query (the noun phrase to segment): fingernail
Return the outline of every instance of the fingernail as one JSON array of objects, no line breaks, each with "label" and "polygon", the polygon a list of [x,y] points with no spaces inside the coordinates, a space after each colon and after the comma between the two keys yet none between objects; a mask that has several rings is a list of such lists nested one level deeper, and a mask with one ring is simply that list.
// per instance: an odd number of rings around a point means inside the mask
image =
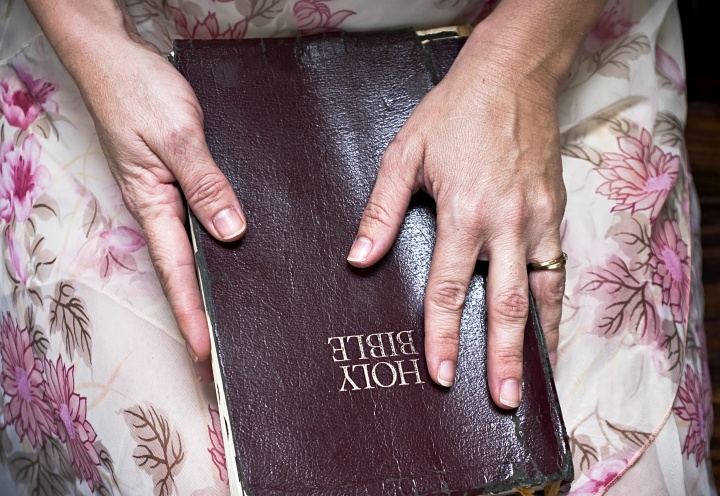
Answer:
[{"label": "fingernail", "polygon": [[197,363],[199,359],[199,358],[194,352],[190,346],[190,344],[186,342],[186,349],[190,357],[194,363]]},{"label": "fingernail", "polygon": [[346,260],[353,262],[364,262],[369,255],[372,247],[372,241],[365,237],[358,237],[354,242],[352,246],[349,254]]},{"label": "fingernail", "polygon": [[437,382],[441,385],[447,387],[451,387],[455,380],[455,364],[449,360],[444,360],[440,365],[438,369]]},{"label": "fingernail", "polygon": [[548,357],[549,355],[549,360],[553,369],[557,364],[557,352],[555,351],[550,351]]},{"label": "fingernail", "polygon": [[200,363],[196,362],[193,365],[195,374],[198,382],[203,383],[211,382],[212,378],[211,373],[208,372],[207,362]]},{"label": "fingernail", "polygon": [[237,236],[243,232],[245,228],[245,225],[237,211],[233,207],[229,207],[218,213],[212,220],[213,224],[219,235],[223,239],[231,239]]},{"label": "fingernail", "polygon": [[501,385],[500,392],[500,402],[504,405],[510,408],[514,408],[518,407],[520,400],[520,390],[519,385],[517,381],[513,379],[509,379],[504,381]]}]

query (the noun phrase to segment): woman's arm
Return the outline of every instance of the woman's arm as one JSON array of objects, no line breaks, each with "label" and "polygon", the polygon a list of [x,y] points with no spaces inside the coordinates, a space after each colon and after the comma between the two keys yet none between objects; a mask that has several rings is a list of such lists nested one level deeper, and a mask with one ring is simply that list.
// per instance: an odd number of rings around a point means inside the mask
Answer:
[{"label": "woman's arm", "polygon": [[375,186],[348,258],[355,266],[366,267],[375,263],[391,248],[413,193],[421,188],[433,196],[437,205],[437,238],[425,297],[426,357],[430,374],[439,385],[450,386],[454,381],[458,353],[460,320],[468,285],[477,259],[490,260],[487,290],[489,332],[488,341],[488,384],[496,404],[509,409],[519,405],[521,395],[523,335],[528,314],[528,281],[538,304],[552,362],[555,358],[564,289],[564,270],[532,272],[528,280],[527,263],[551,260],[561,255],[559,228],[567,198],[563,184],[556,100],[577,50],[604,5],[605,0],[550,0],[546,1],[504,0],[487,19],[476,27],[444,80],[424,98],[385,152]]},{"label": "woman's arm", "polygon": [[196,280],[193,255],[184,226],[185,213],[180,188],[184,194],[190,207],[209,232],[219,240],[230,241],[242,237],[246,224],[243,213],[231,187],[212,159],[204,139],[202,110],[191,88],[170,63],[139,37],[121,2],[110,0],[26,0],[62,62],[72,75],[94,120],[100,143],[128,208],[143,229],[155,268],[190,354],[196,363],[196,373],[201,380],[211,380],[209,332]]}]

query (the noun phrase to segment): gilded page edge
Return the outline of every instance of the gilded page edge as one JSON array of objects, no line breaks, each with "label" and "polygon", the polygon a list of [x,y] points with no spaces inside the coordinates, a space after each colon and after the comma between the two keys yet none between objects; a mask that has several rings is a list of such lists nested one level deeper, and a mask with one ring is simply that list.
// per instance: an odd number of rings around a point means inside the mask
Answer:
[{"label": "gilded page edge", "polygon": [[191,210],[187,208],[188,221],[190,226],[190,235],[199,287],[209,330],[211,350],[211,360],[219,412],[221,419],[221,428],[223,437],[230,490],[232,496],[249,496],[242,487],[237,466],[233,433],[226,401],[224,376],[221,371],[217,353],[216,336],[212,318],[208,309],[209,304],[204,279],[201,273],[198,258],[201,254],[197,236],[200,225]]}]

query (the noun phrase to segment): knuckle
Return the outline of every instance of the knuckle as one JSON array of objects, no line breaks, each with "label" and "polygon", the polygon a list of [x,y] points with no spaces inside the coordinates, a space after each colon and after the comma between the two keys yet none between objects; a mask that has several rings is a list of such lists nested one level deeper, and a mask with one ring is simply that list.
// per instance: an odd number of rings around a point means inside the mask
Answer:
[{"label": "knuckle", "polygon": [[559,327],[555,325],[553,326],[546,326],[543,329],[543,333],[545,337],[548,346],[553,345],[556,349],[557,345],[559,336]]},{"label": "knuckle", "polygon": [[174,146],[182,149],[189,139],[197,133],[198,123],[192,118],[184,115],[177,117],[170,123],[166,134],[166,138],[168,146]]},{"label": "knuckle", "polygon": [[185,167],[196,162],[201,150],[206,147],[204,137],[202,126],[198,120],[194,118],[186,116],[180,116],[171,124],[170,124],[164,135],[163,145],[168,152],[172,154],[174,165],[176,167]]},{"label": "knuckle", "polygon": [[398,133],[388,145],[381,159],[381,166],[385,167],[392,166],[402,163],[407,162],[415,151],[415,145],[407,138]]},{"label": "knuckle", "polygon": [[533,202],[533,206],[536,212],[546,218],[552,219],[557,211],[557,203],[556,198],[552,195],[545,193],[537,195]]},{"label": "knuckle", "polygon": [[521,348],[511,348],[502,348],[494,354],[494,360],[496,364],[505,369],[516,367],[523,362],[523,353]]},{"label": "knuckle", "polygon": [[464,306],[467,290],[467,285],[457,280],[442,280],[428,296],[430,304],[439,309],[445,311],[455,313],[461,312]]},{"label": "knuckle", "polygon": [[560,219],[564,212],[566,201],[566,194],[564,188],[562,191],[557,193],[551,192],[544,192],[537,195],[534,199],[533,206],[535,211],[550,223],[559,225]]},{"label": "knuckle", "polygon": [[519,321],[523,321],[527,318],[529,307],[529,299],[527,293],[518,288],[513,288],[502,292],[495,298],[493,306],[495,317],[502,321],[515,323]]},{"label": "knuckle", "polygon": [[467,233],[476,234],[483,230],[482,229],[484,222],[480,216],[468,213],[461,216],[458,222],[460,229]]},{"label": "knuckle", "polygon": [[188,188],[190,190],[185,192],[188,202],[195,208],[201,208],[213,205],[215,203],[221,201],[225,188],[225,182],[219,173],[208,173],[194,181],[193,180]]},{"label": "knuckle", "polygon": [[371,228],[374,226],[381,225],[387,228],[393,227],[393,218],[392,213],[389,208],[385,206],[385,202],[381,199],[375,198],[371,198],[366,206],[363,217],[360,225],[365,228]]},{"label": "knuckle", "polygon": [[444,330],[438,330],[432,333],[428,333],[427,338],[426,337],[428,344],[434,348],[444,350],[456,350],[459,348],[460,340],[458,331]]},{"label": "knuckle", "polygon": [[543,298],[549,305],[561,305],[563,301],[565,293],[565,281],[566,277],[564,273],[559,276],[557,281],[546,284],[543,287]]}]

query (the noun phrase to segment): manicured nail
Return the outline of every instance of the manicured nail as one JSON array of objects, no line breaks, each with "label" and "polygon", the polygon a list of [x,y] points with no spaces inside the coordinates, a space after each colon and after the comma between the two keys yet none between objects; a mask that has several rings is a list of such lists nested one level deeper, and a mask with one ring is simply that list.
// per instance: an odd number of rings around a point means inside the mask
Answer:
[{"label": "manicured nail", "polygon": [[354,242],[352,246],[349,254],[346,260],[353,262],[364,262],[369,255],[372,248],[372,241],[365,237],[358,237]]},{"label": "manicured nail", "polygon": [[190,344],[186,342],[186,348],[189,355],[193,362],[196,363],[198,362],[199,358],[194,352],[190,346]]},{"label": "manicured nail", "polygon": [[555,351],[550,351],[548,357],[549,355],[549,360],[553,369],[557,364],[557,352]]},{"label": "manicured nail", "polygon": [[519,385],[517,381],[513,379],[509,379],[504,381],[501,385],[500,392],[500,402],[504,405],[510,408],[514,408],[518,407],[520,400],[520,390]]},{"label": "manicured nail", "polygon": [[440,365],[438,369],[437,382],[441,385],[447,387],[451,387],[455,380],[455,364],[449,360],[444,360]]},{"label": "manicured nail", "polygon": [[241,234],[245,230],[245,225],[237,211],[232,206],[221,211],[214,217],[212,221],[215,228],[222,239],[231,239]]}]

